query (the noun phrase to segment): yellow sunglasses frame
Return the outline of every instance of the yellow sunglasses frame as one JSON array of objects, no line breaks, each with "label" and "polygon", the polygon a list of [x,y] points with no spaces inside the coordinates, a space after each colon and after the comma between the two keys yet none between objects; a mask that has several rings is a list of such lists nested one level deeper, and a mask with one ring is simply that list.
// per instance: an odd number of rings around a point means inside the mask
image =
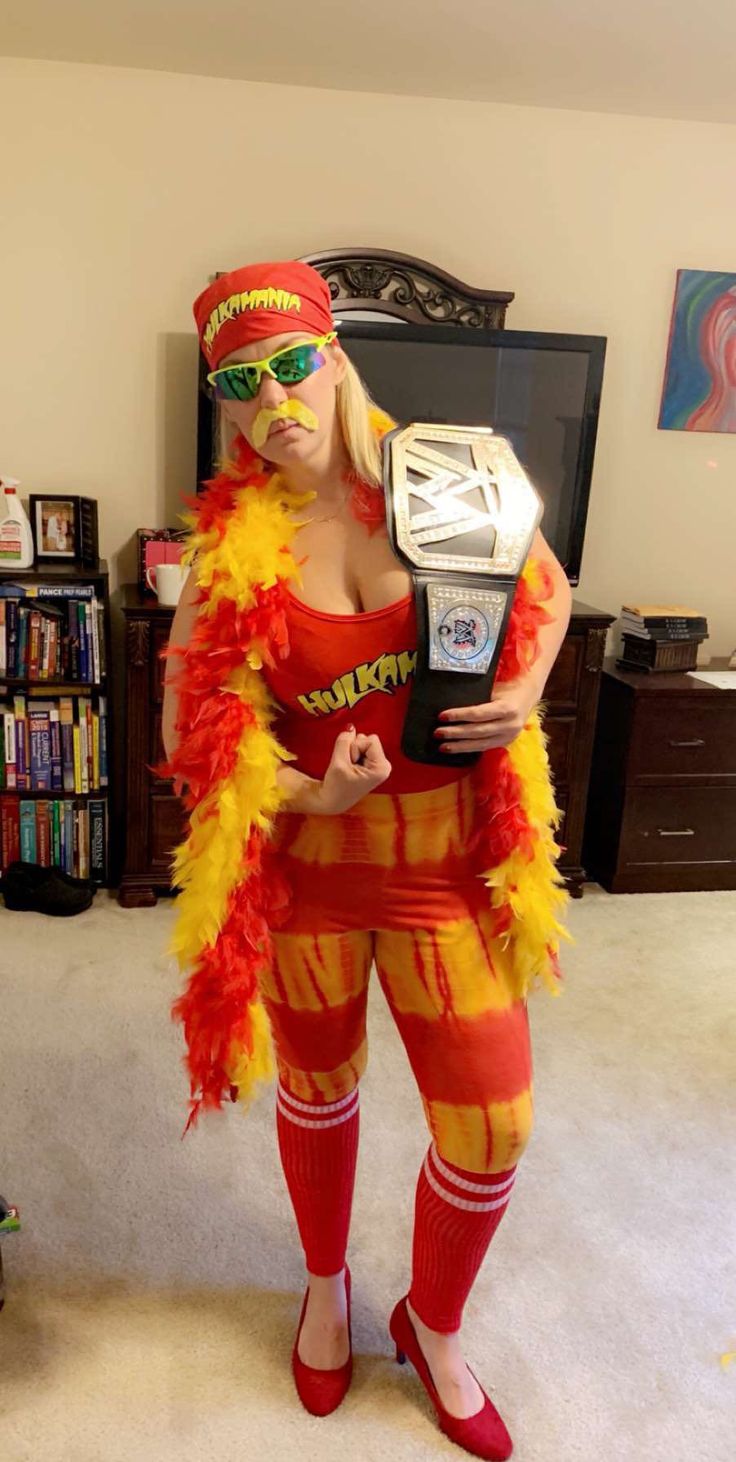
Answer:
[{"label": "yellow sunglasses frame", "polygon": [[221,367],[212,372],[208,373],[206,378],[208,383],[215,386],[218,377],[242,366],[246,366],[250,370],[257,370],[259,374],[254,396],[250,399],[254,400],[260,389],[262,376],[266,373],[276,378],[271,366],[271,362],[303,345],[311,345],[319,349],[335,340],[338,332],[332,331],[322,337],[311,337],[291,345],[284,346],[264,359],[252,362],[248,361],[233,363],[229,366]]}]

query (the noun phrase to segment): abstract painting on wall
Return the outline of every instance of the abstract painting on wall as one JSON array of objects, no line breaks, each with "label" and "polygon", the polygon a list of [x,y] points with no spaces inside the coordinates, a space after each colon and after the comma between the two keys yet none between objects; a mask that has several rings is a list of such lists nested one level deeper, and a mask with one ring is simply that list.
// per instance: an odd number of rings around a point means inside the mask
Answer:
[{"label": "abstract painting on wall", "polygon": [[736,433],[736,274],[694,270],[678,270],[659,420],[660,429]]}]

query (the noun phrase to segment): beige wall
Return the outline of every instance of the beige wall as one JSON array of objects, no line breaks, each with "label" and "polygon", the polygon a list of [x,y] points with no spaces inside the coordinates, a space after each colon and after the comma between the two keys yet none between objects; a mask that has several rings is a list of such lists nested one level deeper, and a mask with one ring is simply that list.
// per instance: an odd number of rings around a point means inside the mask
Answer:
[{"label": "beige wall", "polygon": [[22,491],[95,493],[100,499],[102,548],[118,581],[134,576],[134,528],[174,521],[181,494],[193,490],[196,348],[189,303],[213,269],[341,245],[370,244],[420,254],[475,284],[516,291],[509,327],[607,334],[609,349],[590,516],[579,597],[614,613],[628,596],[691,602],[710,616],[713,635],[704,658],[736,646],[736,614],[729,602],[736,538],[736,435],[658,432],[656,423],[676,267],[736,270],[735,127],[592,114],[314,90],[89,66],[0,59],[0,469],[22,478]]}]

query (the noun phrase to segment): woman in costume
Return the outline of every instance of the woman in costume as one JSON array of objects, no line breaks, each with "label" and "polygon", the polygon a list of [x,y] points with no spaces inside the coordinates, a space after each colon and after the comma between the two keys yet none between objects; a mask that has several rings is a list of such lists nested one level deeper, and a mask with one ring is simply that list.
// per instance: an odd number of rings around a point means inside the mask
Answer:
[{"label": "woman in costume", "polygon": [[[195,301],[194,312],[213,387],[233,436],[222,470],[189,505],[188,579],[172,628],[164,710],[165,771],[174,778],[189,815],[188,834],[174,857],[174,881],[180,890],[173,948],[189,980],[173,1011],[184,1027],[191,1089],[190,1120],[231,1098],[245,1101],[277,1070],[277,1143],[305,1257],[308,1281],[291,1361],[298,1394],[308,1411],[325,1416],[343,1401],[352,1375],[350,1276],[346,1258],[358,1142],[360,1078],[366,1066],[366,998],[373,962],[418,1084],[431,1140],[416,1186],[411,1285],[389,1318],[398,1360],[410,1357],[432,1400],[442,1430],[474,1456],[505,1459],[513,1448],[505,1424],[463,1359],[460,1331],[465,1302],[506,1206],[531,1128],[533,1098],[527,996],[537,980],[559,994],[559,917],[564,898],[553,834],[557,820],[539,714],[540,697],[569,621],[570,591],[564,573],[539,532],[521,576],[490,703],[444,713],[437,734],[446,766],[408,760],[399,747],[418,644],[411,576],[392,551],[385,524],[379,441],[393,423],[371,400],[336,336],[327,284],[309,265],[288,261],[248,266],[217,278]],[[471,767],[452,758],[469,750],[483,753]]]}]

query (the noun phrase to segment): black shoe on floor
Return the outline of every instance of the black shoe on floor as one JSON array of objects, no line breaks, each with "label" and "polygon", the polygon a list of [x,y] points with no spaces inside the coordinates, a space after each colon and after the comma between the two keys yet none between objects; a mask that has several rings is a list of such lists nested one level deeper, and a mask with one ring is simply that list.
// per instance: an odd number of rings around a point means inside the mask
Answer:
[{"label": "black shoe on floor", "polygon": [[33,911],[55,916],[71,916],[82,912],[91,906],[97,888],[88,880],[74,878],[58,868],[50,868],[27,862],[17,861],[11,863],[0,881],[0,891],[3,895],[6,908],[18,911]]}]

